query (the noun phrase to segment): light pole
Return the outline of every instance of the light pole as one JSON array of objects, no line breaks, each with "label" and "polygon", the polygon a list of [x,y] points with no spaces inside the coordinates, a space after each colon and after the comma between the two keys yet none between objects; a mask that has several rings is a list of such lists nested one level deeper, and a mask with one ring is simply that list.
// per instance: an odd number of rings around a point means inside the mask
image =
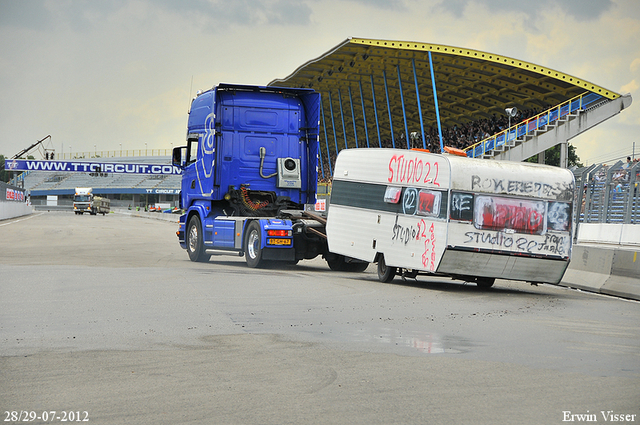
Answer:
[{"label": "light pole", "polygon": [[122,143],[119,143],[120,147],[120,157],[122,157]]},{"label": "light pole", "polygon": [[505,111],[508,117],[508,125],[507,134],[511,132],[509,131],[511,126],[510,122],[512,117],[515,117],[518,111],[516,107],[512,107],[510,108],[506,108]]},{"label": "light pole", "polygon": [[[510,124],[512,116],[513,117],[515,117],[518,111],[516,107],[509,107],[511,108],[506,108],[505,111],[508,117],[508,126],[505,137],[505,145],[509,140],[510,130],[511,124]],[[510,149],[511,147],[509,145],[509,160],[510,158]]]}]

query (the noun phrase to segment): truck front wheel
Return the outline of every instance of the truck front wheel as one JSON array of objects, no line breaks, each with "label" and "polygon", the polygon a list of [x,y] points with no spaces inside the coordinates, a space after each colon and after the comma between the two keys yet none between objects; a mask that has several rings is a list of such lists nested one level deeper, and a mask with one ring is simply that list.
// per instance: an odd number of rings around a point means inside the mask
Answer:
[{"label": "truck front wheel", "polygon": [[202,227],[199,219],[197,216],[193,216],[189,221],[187,232],[187,237],[186,244],[189,257],[191,261],[198,262],[206,262],[211,257],[206,254],[203,244],[203,238]]},{"label": "truck front wheel", "polygon": [[247,229],[244,246],[244,250],[246,262],[249,267],[254,268],[260,267],[263,262],[262,258],[261,237],[260,225],[255,221],[250,223]]}]

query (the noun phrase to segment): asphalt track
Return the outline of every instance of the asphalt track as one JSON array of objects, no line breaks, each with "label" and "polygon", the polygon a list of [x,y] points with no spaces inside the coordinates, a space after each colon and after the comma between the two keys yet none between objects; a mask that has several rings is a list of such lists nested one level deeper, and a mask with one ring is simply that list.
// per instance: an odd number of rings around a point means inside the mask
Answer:
[{"label": "asphalt track", "polygon": [[359,274],[331,272],[321,258],[282,268],[248,269],[241,257],[215,254],[209,263],[192,263],[177,243],[174,223],[111,214],[107,216],[76,216],[69,212],[45,212],[0,223],[0,420],[11,424],[11,412],[32,412],[41,417],[29,423],[56,423],[63,419],[43,421],[41,412],[78,412],[92,424],[555,424],[594,418],[602,424],[608,411],[640,423],[640,303],[545,285],[500,281],[489,291],[480,291],[472,284],[422,276],[416,280],[383,284],[376,280],[374,266]]}]

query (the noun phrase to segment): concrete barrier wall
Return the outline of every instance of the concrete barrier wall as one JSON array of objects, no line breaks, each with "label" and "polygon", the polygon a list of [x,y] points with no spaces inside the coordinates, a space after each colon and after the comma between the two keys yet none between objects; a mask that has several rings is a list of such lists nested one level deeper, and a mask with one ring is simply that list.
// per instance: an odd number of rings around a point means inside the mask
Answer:
[{"label": "concrete barrier wall", "polygon": [[631,299],[640,300],[640,249],[627,248],[610,246],[599,246],[587,244],[578,244],[573,247],[571,262],[560,284],[565,286],[608,295],[618,296]]},{"label": "concrete barrier wall", "polygon": [[599,243],[629,246],[635,246],[640,247],[640,225],[636,224],[593,223],[580,223],[578,228],[577,243]]},{"label": "concrete barrier wall", "polygon": [[23,202],[0,202],[0,220],[3,220],[22,216],[30,214],[34,211],[33,207]]},{"label": "concrete barrier wall", "polygon": [[135,217],[147,218],[172,222],[178,223],[180,218],[181,214],[177,214],[157,212],[149,212],[132,210],[116,208],[111,211],[120,214],[129,215]]}]

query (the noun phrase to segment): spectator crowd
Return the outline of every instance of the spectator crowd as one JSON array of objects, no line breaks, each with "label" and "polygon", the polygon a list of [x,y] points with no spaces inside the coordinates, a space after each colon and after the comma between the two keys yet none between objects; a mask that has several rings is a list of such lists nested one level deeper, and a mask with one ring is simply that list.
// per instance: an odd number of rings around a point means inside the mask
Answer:
[{"label": "spectator crowd", "polygon": [[[464,149],[506,129],[510,123],[507,116],[498,116],[494,113],[491,118],[487,118],[449,127],[442,128],[443,145],[459,149]],[[425,144],[423,145],[421,131],[410,132],[409,139],[409,147],[422,149],[425,145],[430,152],[440,153],[440,141],[437,127],[425,127]],[[372,137],[370,132],[370,147],[390,148],[394,147],[402,149],[407,148],[407,143],[404,132],[395,137],[393,142],[389,136],[378,143],[376,136]],[[511,120],[511,126],[515,125],[539,114],[549,108],[542,109],[531,109],[519,112]],[[322,159],[323,171],[319,175],[319,181],[328,183],[331,179],[330,167],[327,161],[326,150],[327,144],[321,147],[323,154]],[[335,162],[337,153],[330,151],[331,161],[331,170]],[[360,147],[366,144],[361,142]]]}]

